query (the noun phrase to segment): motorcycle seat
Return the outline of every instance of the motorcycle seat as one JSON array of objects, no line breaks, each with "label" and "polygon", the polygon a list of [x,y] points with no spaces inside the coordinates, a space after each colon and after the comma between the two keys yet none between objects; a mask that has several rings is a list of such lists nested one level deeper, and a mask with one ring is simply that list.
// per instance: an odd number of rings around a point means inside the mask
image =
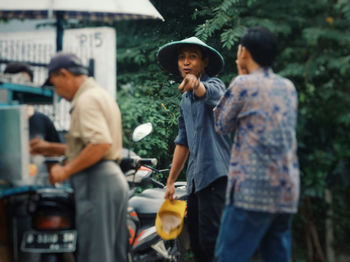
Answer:
[{"label": "motorcycle seat", "polygon": [[138,195],[133,197],[129,200],[129,206],[133,207],[136,212],[139,216],[146,215],[155,215],[158,211],[164,200],[164,195],[163,198],[152,198]]},{"label": "motorcycle seat", "polygon": [[[151,188],[145,190],[141,193],[136,196],[132,197],[129,201],[129,206],[133,207],[138,214],[156,214],[163,203],[164,201],[165,192],[165,188]],[[177,188],[176,191],[175,196],[177,196],[179,200],[180,199],[186,199],[187,194],[185,189],[179,188]]]},{"label": "motorcycle seat", "polygon": [[[154,224],[157,213],[164,201],[165,192],[165,188],[151,188],[145,190],[138,195],[134,196],[129,199],[129,206],[133,208],[137,214],[140,220],[141,226],[147,225]],[[185,188],[176,188],[176,195],[180,199],[185,200],[187,195]]]},{"label": "motorcycle seat", "polygon": [[[162,199],[163,202],[164,200],[164,198],[166,189],[164,188],[151,188],[145,190],[137,196],[147,197],[148,198],[153,198]],[[176,188],[175,195],[179,199],[186,199],[187,193],[185,188]]]}]

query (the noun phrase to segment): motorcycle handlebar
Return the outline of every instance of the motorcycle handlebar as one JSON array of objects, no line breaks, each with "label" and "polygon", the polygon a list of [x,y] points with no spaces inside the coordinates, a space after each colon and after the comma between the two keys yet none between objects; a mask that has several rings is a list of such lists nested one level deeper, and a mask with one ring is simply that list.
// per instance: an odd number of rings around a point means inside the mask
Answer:
[{"label": "motorcycle handlebar", "polygon": [[141,166],[153,166],[157,165],[157,159],[153,158],[131,158],[127,157],[129,158],[123,158],[121,162],[120,161],[120,166],[123,172],[125,173],[130,170],[135,170],[139,168]]},{"label": "motorcycle handlebar", "polygon": [[155,158],[142,158],[138,160],[138,164],[143,165],[151,165],[156,166],[157,164],[157,159]]}]

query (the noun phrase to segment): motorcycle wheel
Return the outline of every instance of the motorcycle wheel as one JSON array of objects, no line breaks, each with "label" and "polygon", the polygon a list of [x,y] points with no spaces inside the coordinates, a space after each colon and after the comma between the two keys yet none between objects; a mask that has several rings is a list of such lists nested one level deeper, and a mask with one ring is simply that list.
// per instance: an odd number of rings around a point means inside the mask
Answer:
[{"label": "motorcycle wheel", "polygon": [[41,254],[40,257],[40,262],[74,262],[76,261],[74,257],[73,253],[58,253],[52,254],[48,253],[50,254]]},{"label": "motorcycle wheel", "polygon": [[40,261],[41,262],[63,262],[63,254],[53,254],[49,253],[47,254],[41,254]]},{"label": "motorcycle wheel", "polygon": [[182,239],[181,238],[177,238],[177,239],[165,241],[165,245],[167,249],[170,256],[170,259],[167,259],[163,261],[172,262],[184,262],[184,258],[185,250],[184,243],[182,243]]},{"label": "motorcycle wheel", "polygon": [[129,253],[128,256],[128,262],[184,262],[184,254],[185,250],[179,238],[172,240],[164,241],[164,244],[169,256],[168,258],[161,257],[156,251],[150,248],[149,250],[139,254],[135,254]]}]

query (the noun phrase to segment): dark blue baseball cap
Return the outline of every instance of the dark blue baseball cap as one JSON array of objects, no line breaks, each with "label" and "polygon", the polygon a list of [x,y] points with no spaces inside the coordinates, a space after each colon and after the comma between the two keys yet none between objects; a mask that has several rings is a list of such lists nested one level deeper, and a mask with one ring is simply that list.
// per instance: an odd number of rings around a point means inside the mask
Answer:
[{"label": "dark blue baseball cap", "polygon": [[48,65],[48,77],[43,86],[52,85],[50,82],[50,77],[51,73],[56,72],[57,72],[61,69],[65,69],[75,75],[86,75],[90,74],[88,68],[83,65],[79,57],[77,56],[73,53],[61,51],[56,54],[56,55],[52,57]]}]

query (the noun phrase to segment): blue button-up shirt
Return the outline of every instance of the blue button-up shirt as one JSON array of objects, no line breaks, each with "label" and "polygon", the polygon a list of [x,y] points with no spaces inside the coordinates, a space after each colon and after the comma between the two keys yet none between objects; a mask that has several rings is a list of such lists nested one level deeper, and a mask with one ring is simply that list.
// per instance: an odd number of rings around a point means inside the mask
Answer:
[{"label": "blue button-up shirt", "polygon": [[215,109],[216,125],[217,131],[221,133],[235,133],[234,143],[230,162],[227,200],[237,207],[249,210],[276,213],[296,213],[299,194],[299,172],[297,156],[296,128],[297,110],[297,93],[292,82],[275,74],[271,71],[260,68],[248,75],[243,75],[235,78]]},{"label": "blue button-up shirt", "polygon": [[176,144],[187,146],[190,152],[189,157],[187,171],[187,189],[190,194],[195,187],[195,193],[205,188],[211,183],[220,177],[227,176],[230,155],[231,139],[231,135],[220,135],[215,132],[214,114],[213,109],[225,91],[225,85],[219,78],[210,78],[207,76],[202,76],[200,80],[206,88],[206,94],[202,97],[197,97],[192,90],[186,92],[182,95],[182,99],[180,105],[180,115],[178,119],[179,133],[175,140]]}]

